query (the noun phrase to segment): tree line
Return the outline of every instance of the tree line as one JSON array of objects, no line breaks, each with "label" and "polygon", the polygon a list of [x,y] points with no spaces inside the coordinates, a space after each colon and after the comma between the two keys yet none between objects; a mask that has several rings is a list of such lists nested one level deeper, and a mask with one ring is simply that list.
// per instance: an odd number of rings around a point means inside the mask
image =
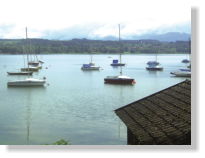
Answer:
[{"label": "tree line", "polygon": [[78,54],[85,53],[109,53],[116,54],[120,52],[120,47],[121,45],[121,53],[177,53],[189,53],[190,49],[189,48],[189,41],[164,42],[162,42],[155,40],[122,40],[120,44],[119,41],[112,41],[90,40],[78,40],[80,41],[72,40],[58,40],[36,39],[30,39],[8,40],[0,39],[0,53],[2,54],[6,53],[11,54],[21,54],[26,53],[27,49],[29,53],[33,54],[56,53],[74,53]]}]

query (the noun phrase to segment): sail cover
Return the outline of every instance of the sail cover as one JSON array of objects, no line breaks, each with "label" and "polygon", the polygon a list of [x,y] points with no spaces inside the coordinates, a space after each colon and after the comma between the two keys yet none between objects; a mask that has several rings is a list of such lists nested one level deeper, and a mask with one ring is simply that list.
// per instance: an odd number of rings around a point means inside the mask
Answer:
[{"label": "sail cover", "polygon": [[90,64],[83,64],[83,67],[90,67],[92,65]]},{"label": "sail cover", "polygon": [[118,63],[118,60],[113,60],[113,63]]},{"label": "sail cover", "polygon": [[160,64],[158,62],[154,61],[150,61],[147,63],[148,65],[153,64]]}]

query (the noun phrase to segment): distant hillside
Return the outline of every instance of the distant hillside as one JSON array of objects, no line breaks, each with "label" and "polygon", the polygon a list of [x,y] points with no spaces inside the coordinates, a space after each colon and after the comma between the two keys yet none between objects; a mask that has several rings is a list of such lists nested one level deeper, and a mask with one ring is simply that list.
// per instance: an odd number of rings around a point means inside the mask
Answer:
[{"label": "distant hillside", "polygon": [[155,39],[161,41],[168,42],[183,41],[188,41],[190,37],[191,40],[191,34],[184,33],[174,32],[169,32],[169,33],[158,35],[152,35],[148,38],[151,39]]},{"label": "distant hillside", "polygon": [[[132,40],[150,39],[157,40],[163,42],[168,42],[183,41],[188,41],[190,37],[191,40],[191,34],[184,33],[174,32],[169,32],[169,33],[157,35],[158,34],[147,34],[139,36],[136,35],[132,36]],[[107,36],[101,39],[102,40],[113,40],[111,41],[119,40],[119,38],[112,36]],[[128,40],[130,39],[125,39],[121,38],[121,40]]]}]

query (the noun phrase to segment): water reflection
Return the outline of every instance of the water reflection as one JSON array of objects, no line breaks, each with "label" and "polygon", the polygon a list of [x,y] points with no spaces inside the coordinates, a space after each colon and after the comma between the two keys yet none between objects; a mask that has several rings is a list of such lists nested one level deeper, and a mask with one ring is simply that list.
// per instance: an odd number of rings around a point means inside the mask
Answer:
[{"label": "water reflection", "polygon": [[32,108],[32,98],[30,97],[32,97],[31,93],[31,89],[28,89],[27,94],[27,101],[26,110],[27,118],[26,116],[27,124],[27,142],[29,146],[29,131],[31,118]]},{"label": "water reflection", "polygon": [[113,85],[123,85],[130,86],[134,86],[134,84],[132,83],[110,83],[104,82],[105,86],[106,84]]},{"label": "water reflection", "polygon": [[118,66],[113,66],[112,65],[113,69],[118,69]]},{"label": "water reflection", "polygon": [[38,90],[45,90],[47,86],[46,82],[44,86],[39,86],[41,85],[37,86],[7,86],[8,89],[25,89],[23,90],[28,89],[31,90],[29,89]]},{"label": "water reflection", "polygon": [[157,76],[159,72],[160,71],[154,70],[147,70],[149,73],[149,75],[156,75]]},{"label": "water reflection", "polygon": [[170,78],[182,78],[186,79],[184,78],[190,79],[192,77],[190,76],[191,77],[187,76],[170,76]]}]

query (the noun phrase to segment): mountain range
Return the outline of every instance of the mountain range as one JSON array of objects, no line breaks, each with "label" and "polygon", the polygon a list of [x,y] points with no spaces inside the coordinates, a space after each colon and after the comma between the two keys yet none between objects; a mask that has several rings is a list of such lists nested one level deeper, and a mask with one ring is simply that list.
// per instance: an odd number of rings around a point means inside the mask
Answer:
[{"label": "mountain range", "polygon": [[[163,42],[167,42],[184,41],[188,41],[190,37],[191,40],[191,34],[176,32],[167,32],[169,33],[161,34],[146,34],[138,36],[139,35],[134,35],[133,34],[132,39],[127,39],[121,38],[121,40],[133,40],[150,39],[157,40]],[[107,36],[103,38],[100,39],[103,40],[109,40],[113,41],[118,40],[120,39],[114,36]]]}]

